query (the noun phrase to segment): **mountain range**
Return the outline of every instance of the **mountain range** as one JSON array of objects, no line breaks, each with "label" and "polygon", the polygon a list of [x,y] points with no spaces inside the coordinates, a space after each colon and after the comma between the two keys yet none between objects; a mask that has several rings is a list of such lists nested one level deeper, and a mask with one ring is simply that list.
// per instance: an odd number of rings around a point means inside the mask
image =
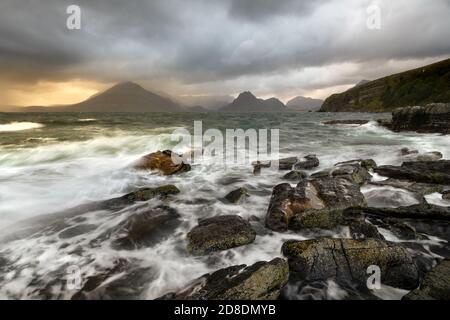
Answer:
[{"label": "mountain range", "polygon": [[286,106],[282,102],[276,98],[271,98],[266,100],[258,98],[248,91],[242,93],[231,103],[219,109],[220,112],[240,113],[261,112],[286,112],[287,110]]}]

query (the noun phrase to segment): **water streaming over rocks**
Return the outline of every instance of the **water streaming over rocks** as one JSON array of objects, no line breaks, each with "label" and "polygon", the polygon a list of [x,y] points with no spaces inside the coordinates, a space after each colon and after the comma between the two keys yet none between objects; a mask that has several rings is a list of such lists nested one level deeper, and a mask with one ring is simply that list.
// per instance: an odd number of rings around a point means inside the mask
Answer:
[{"label": "water streaming over rocks", "polygon": [[[288,240],[305,240],[323,237],[348,238],[367,230],[401,246],[418,262],[420,277],[440,259],[450,257],[450,231],[448,220],[430,221],[407,216],[393,220],[382,219],[386,208],[406,207],[426,202],[439,206],[450,206],[450,199],[441,196],[449,186],[428,189],[427,181],[406,184],[380,175],[387,170],[372,171],[369,183],[363,177],[361,191],[370,210],[363,212],[365,220],[352,225],[339,225],[335,228],[278,232],[265,227],[266,215],[274,186],[288,182],[293,189],[300,182],[312,176],[317,179],[337,163],[357,159],[373,159],[378,165],[398,166],[411,159],[400,150],[406,147],[421,153],[441,151],[443,159],[450,159],[449,137],[436,134],[395,133],[377,125],[375,120],[390,115],[305,113],[284,115],[256,114],[0,114],[0,283],[0,298],[50,298],[54,299],[113,298],[154,299],[172,292],[179,293],[203,275],[234,266],[253,265],[260,261],[271,261],[282,256],[281,247]],[[296,168],[304,171],[298,178],[284,177],[287,172],[264,168],[255,176],[252,164],[219,167],[212,157],[193,164],[190,171],[168,176],[154,172],[135,170],[132,165],[144,155],[161,150],[171,150],[182,153],[189,150],[173,150],[176,144],[169,136],[177,127],[192,130],[194,120],[203,120],[203,129],[216,128],[223,131],[228,128],[280,128],[280,158],[315,156],[321,161],[311,166]],[[187,235],[202,219],[239,214],[254,229],[247,244],[224,250],[213,250],[208,255],[194,255],[189,252]],[[334,299],[367,298],[400,299],[408,290],[383,285],[381,290],[368,292],[331,280],[316,278],[305,286],[301,280],[292,278],[282,291],[281,297],[287,299]],[[162,196],[106,203],[142,188],[153,188],[174,185],[179,192],[167,192]],[[82,275],[81,289],[71,290],[67,287],[68,269],[75,265]],[[238,204],[223,200],[231,192],[245,187],[246,195]],[[322,121],[358,119],[368,120],[360,125],[348,124],[326,125]],[[259,273],[247,272],[250,278],[229,289],[225,292],[235,292]],[[148,230],[156,230],[160,233],[150,239],[143,236]],[[253,294],[274,297],[263,288]],[[347,174],[347,165],[332,175]],[[375,225],[377,233],[363,224]],[[260,270],[258,264],[246,270]],[[285,280],[274,282],[277,286]]]}]

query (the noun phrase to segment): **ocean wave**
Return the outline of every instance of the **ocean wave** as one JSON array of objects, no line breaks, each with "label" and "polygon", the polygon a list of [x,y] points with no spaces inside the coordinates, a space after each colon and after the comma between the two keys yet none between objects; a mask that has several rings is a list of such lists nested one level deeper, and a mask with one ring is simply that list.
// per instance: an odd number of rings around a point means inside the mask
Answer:
[{"label": "ocean wave", "polygon": [[97,121],[97,119],[93,118],[86,118],[84,119],[78,119],[79,122],[88,122]]},{"label": "ocean wave", "polygon": [[0,127],[0,132],[10,132],[27,130],[40,128],[44,127],[44,125],[40,123],[28,122],[10,122],[12,123],[5,124],[1,124]]}]

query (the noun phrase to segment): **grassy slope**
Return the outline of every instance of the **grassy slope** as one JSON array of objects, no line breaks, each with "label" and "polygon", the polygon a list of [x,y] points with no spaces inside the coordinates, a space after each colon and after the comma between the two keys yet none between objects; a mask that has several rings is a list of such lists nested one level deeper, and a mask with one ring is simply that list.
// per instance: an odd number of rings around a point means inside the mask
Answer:
[{"label": "grassy slope", "polygon": [[391,111],[396,108],[412,105],[422,105],[433,102],[450,102],[450,58],[446,60],[420,68],[382,78],[354,88],[340,94],[335,94],[326,99],[320,111],[359,111],[378,112]]}]

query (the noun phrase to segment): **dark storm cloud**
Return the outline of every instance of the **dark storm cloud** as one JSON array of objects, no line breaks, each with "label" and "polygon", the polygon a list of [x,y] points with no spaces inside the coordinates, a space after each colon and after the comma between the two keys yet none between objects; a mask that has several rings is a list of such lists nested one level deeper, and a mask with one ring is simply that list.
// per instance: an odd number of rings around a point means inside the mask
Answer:
[{"label": "dark storm cloud", "polygon": [[[345,1],[335,0],[306,1],[296,0],[168,0],[164,1],[74,0],[42,0],[30,1],[2,0],[0,4],[0,75],[2,80],[23,81],[84,79],[108,83],[124,80],[135,80],[157,84],[162,88],[171,85],[183,91],[183,86],[196,90],[202,87],[217,92],[226,88],[230,92],[242,91],[242,79],[253,79],[248,89],[259,88],[263,91],[272,92],[294,87],[317,88],[348,83],[353,80],[379,75],[372,70],[387,72],[390,60],[417,60],[450,55],[449,0],[416,0],[378,1],[382,11],[382,29],[374,31],[366,28],[366,10],[371,1],[349,0]],[[346,72],[332,80],[314,81],[300,75],[306,69],[314,67],[324,68],[338,63],[352,63],[360,65],[353,74]],[[66,6],[76,4],[82,8],[82,30],[71,31],[66,28]],[[266,79],[281,77],[284,73],[286,78],[278,84],[270,85]],[[318,78],[328,78],[319,73]]]}]

